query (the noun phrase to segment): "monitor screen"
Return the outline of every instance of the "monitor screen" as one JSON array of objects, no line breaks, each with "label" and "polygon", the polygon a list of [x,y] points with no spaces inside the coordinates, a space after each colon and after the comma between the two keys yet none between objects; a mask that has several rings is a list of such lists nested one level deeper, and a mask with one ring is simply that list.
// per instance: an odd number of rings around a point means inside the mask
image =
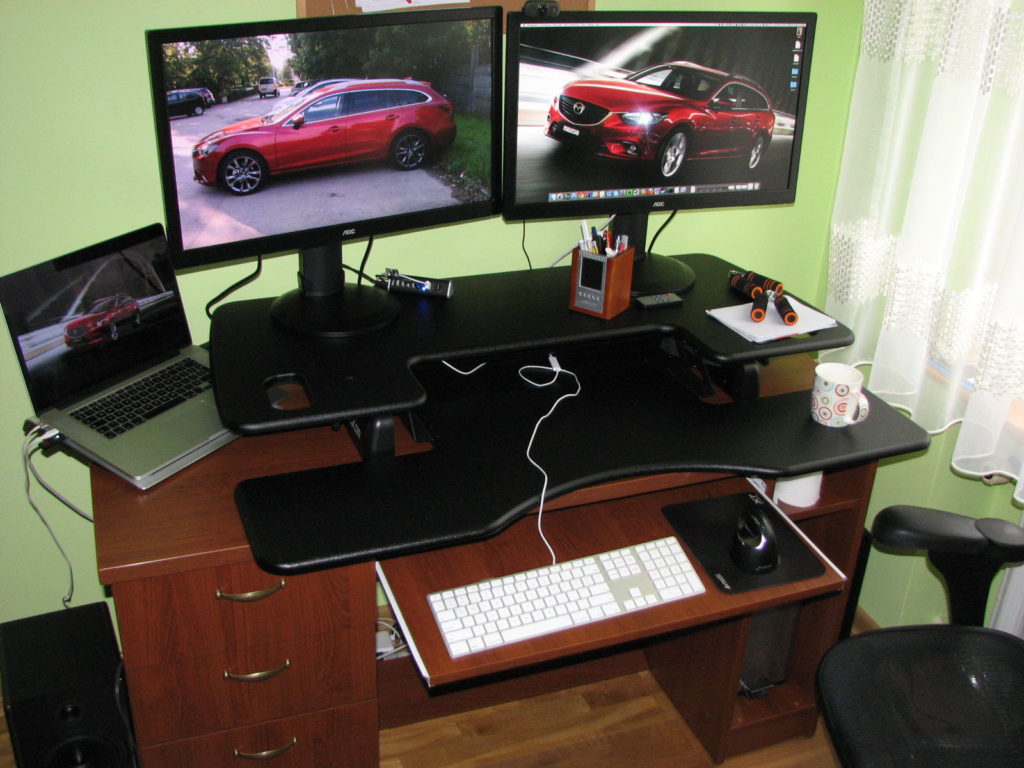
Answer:
[{"label": "monitor screen", "polygon": [[615,213],[613,225],[632,239],[638,261],[633,293],[685,290],[693,276],[656,276],[643,286],[647,214],[667,210],[792,203],[795,196],[815,19],[814,14],[774,13],[609,12],[605,13],[565,13],[548,20],[510,14],[507,51],[504,214],[508,219],[563,218]]},{"label": "monitor screen", "polygon": [[[304,258],[302,284],[309,296],[336,293],[341,241],[491,215],[500,209],[500,12],[494,8],[341,15],[341,16],[150,31],[147,40],[168,235],[178,268],[298,249]],[[375,288],[357,303],[376,303]]]}]

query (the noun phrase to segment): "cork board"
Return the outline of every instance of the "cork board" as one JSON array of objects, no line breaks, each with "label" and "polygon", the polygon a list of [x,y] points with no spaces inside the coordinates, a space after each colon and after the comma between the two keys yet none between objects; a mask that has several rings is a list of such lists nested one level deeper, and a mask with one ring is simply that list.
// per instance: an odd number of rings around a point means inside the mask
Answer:
[{"label": "cork board", "polygon": [[[523,6],[523,0],[468,0],[468,2],[435,2],[429,0],[296,0],[296,10],[299,17],[325,16],[342,14],[361,13],[363,7],[370,7],[375,4],[386,7],[389,11],[402,8],[417,9],[452,8],[479,6],[501,6],[505,12],[520,11]],[[559,0],[560,8],[565,11],[573,11],[594,10],[596,0]]]}]

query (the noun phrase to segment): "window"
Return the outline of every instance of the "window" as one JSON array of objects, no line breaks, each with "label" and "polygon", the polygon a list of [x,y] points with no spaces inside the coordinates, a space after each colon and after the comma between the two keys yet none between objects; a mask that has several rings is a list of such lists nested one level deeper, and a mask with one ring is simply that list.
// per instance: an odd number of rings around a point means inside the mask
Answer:
[{"label": "window", "polygon": [[388,108],[387,92],[377,90],[352,92],[346,95],[344,113],[346,115],[353,115]]},{"label": "window", "polygon": [[718,97],[719,101],[730,103],[733,109],[747,111],[765,111],[768,107],[766,99],[759,92],[741,84],[733,83],[723,88]]},{"label": "window", "polygon": [[303,113],[304,122],[309,123],[332,119],[339,115],[338,105],[339,105],[340,96],[336,94],[321,99],[310,105]]},{"label": "window", "polygon": [[405,106],[419,103],[423,103],[429,100],[428,96],[422,92],[410,90],[395,90],[389,92],[389,105],[394,107],[401,106]]}]

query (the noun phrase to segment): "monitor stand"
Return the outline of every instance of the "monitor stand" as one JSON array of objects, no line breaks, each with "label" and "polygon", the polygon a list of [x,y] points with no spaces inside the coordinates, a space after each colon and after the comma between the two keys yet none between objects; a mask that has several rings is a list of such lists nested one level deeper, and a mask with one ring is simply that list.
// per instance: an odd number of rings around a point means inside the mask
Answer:
[{"label": "monitor stand", "polygon": [[634,260],[631,293],[632,297],[672,293],[683,293],[690,290],[696,280],[696,275],[691,267],[677,258],[646,252],[648,221],[648,213],[643,213],[621,213],[614,216],[613,229],[616,235],[627,235],[634,250]]},{"label": "monitor stand", "polygon": [[400,304],[393,295],[375,286],[345,282],[340,242],[327,245],[307,248],[300,251],[299,288],[279,296],[271,305],[271,315],[275,323],[282,329],[302,335],[320,338],[341,338],[372,332],[388,326],[398,314]]}]

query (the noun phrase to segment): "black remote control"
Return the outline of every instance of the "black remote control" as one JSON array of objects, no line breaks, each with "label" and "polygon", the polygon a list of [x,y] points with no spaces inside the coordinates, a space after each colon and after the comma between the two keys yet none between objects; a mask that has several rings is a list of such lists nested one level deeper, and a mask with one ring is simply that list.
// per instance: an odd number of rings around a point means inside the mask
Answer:
[{"label": "black remote control", "polygon": [[683,298],[674,293],[659,294],[637,297],[636,301],[639,307],[643,309],[648,309],[673,306],[683,303]]}]

